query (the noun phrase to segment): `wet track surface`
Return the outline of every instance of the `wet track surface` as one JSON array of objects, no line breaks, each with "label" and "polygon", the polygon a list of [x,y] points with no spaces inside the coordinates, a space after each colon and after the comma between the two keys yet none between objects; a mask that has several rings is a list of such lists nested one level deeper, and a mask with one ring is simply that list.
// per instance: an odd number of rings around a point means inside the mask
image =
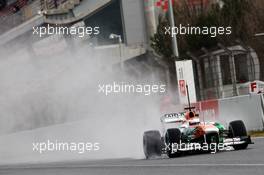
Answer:
[{"label": "wet track surface", "polygon": [[231,175],[264,175],[264,138],[252,139],[256,144],[248,146],[250,147],[246,150],[238,151],[230,151],[220,152],[216,154],[208,154],[188,155],[183,157],[172,159],[135,160],[128,159],[124,160],[111,160],[87,162],[54,164],[46,165],[33,165],[10,167],[0,167],[0,174],[3,175],[172,175],[170,174],[179,175]]}]

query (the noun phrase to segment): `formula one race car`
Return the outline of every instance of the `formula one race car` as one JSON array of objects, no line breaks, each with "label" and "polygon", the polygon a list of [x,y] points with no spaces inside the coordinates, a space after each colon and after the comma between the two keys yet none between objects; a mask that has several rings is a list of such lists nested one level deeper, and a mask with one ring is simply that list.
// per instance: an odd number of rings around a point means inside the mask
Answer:
[{"label": "formula one race car", "polygon": [[145,155],[147,159],[153,157],[160,156],[165,153],[170,158],[181,156],[183,153],[196,151],[216,153],[217,151],[222,150],[230,149],[232,147],[236,150],[246,149],[248,146],[248,144],[252,144],[250,136],[247,135],[247,131],[243,121],[239,120],[230,122],[227,130],[221,123],[215,122],[201,122],[198,115],[194,114],[196,113],[191,110],[194,108],[188,107],[186,112],[178,113],[167,114],[161,117],[161,121],[163,128],[162,136],[158,130],[153,130],[144,132],[143,139],[143,146]]}]

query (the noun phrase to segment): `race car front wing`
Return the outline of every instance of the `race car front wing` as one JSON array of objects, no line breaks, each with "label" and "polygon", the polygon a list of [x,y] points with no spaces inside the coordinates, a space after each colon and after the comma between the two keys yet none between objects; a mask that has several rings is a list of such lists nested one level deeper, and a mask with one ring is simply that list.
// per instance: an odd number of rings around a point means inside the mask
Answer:
[{"label": "race car front wing", "polygon": [[225,146],[230,146],[243,144],[247,143],[248,144],[254,144],[252,141],[250,136],[243,136],[241,137],[228,138],[224,139],[224,140],[223,142]]}]

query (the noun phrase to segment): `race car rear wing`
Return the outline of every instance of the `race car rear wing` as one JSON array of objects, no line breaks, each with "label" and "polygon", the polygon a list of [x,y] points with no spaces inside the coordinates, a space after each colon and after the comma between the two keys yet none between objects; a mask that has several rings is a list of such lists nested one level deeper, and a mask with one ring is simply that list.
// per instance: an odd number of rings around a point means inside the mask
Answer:
[{"label": "race car rear wing", "polygon": [[185,117],[185,113],[183,112],[181,113],[177,113],[165,114],[165,115],[161,117],[161,122],[164,123],[175,123],[182,122],[186,121]]}]

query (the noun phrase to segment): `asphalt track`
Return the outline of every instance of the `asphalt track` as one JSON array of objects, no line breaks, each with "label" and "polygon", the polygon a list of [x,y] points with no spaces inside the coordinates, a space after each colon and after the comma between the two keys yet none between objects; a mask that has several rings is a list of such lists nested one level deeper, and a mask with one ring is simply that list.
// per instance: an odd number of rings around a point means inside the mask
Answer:
[{"label": "asphalt track", "polygon": [[248,150],[236,151],[230,151],[220,152],[216,154],[204,154],[188,155],[183,157],[172,159],[163,159],[141,160],[126,159],[122,160],[115,160],[93,161],[73,163],[62,163],[42,165],[23,165],[12,167],[0,167],[0,175],[173,175],[245,175],[264,175],[264,138],[253,139],[255,144],[249,146]]}]

